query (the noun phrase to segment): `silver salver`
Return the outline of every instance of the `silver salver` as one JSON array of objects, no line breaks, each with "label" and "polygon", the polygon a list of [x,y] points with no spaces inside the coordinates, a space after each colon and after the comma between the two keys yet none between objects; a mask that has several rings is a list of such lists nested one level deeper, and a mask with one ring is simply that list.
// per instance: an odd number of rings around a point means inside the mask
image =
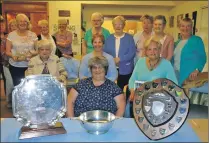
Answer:
[{"label": "silver salver", "polygon": [[20,132],[20,139],[35,137],[46,135],[49,135],[62,133],[66,133],[63,127],[61,122],[57,122],[60,118],[64,116],[66,111],[67,93],[65,86],[61,83],[54,77],[50,75],[31,75],[33,76],[28,76],[22,80],[20,84],[15,87],[12,93],[12,98],[13,114],[20,123],[24,124]]}]

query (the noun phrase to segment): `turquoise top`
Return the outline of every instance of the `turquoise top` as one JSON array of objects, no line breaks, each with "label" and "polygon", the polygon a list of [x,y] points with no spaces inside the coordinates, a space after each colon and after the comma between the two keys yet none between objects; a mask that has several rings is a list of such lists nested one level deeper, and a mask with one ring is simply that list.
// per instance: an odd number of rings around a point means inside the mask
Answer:
[{"label": "turquoise top", "polygon": [[[182,86],[183,82],[188,78],[191,73],[197,69],[201,72],[204,67],[204,66],[206,62],[206,55],[205,51],[204,44],[201,38],[198,36],[193,35],[193,36],[190,37],[187,42],[184,46],[181,52],[180,69],[180,73],[178,81],[180,86]],[[174,45],[175,45],[174,47],[176,48],[178,44],[181,40],[180,38]]]},{"label": "turquoise top", "polygon": [[141,57],[137,62],[131,77],[129,80],[129,89],[135,88],[134,87],[135,81],[143,81],[147,82],[148,81],[152,81],[156,79],[162,78],[166,78],[172,81],[177,84],[178,84],[175,74],[174,70],[170,62],[171,61],[169,61],[165,59],[161,59],[160,63],[159,64],[156,68],[151,71],[148,68],[146,64],[146,57]]},{"label": "turquoise top", "polygon": [[[94,49],[92,43],[92,28],[88,30],[87,30],[85,34],[84,39],[86,41],[87,47],[86,54],[91,53]],[[110,34],[110,32],[106,29],[102,27],[102,33],[106,41],[107,38]]]}]

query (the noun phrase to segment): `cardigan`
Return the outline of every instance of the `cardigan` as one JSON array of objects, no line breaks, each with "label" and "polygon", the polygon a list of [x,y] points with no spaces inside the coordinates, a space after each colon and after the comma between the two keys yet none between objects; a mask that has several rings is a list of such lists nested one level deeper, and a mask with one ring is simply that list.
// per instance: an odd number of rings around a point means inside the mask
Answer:
[{"label": "cardigan", "polygon": [[[134,59],[136,52],[136,48],[133,37],[129,34],[125,33],[124,38],[123,36],[120,40],[120,44],[118,56],[120,58],[119,65],[119,74],[122,75],[126,75],[132,73],[134,66]],[[103,51],[111,55],[115,58],[116,56],[115,38],[114,34],[111,34],[106,40],[105,42]]]},{"label": "cardigan", "polygon": [[[180,86],[182,86],[183,82],[188,78],[191,73],[197,69],[201,72],[203,69],[206,62],[206,55],[203,41],[202,41],[201,37],[193,35],[188,39],[187,43],[184,46],[181,52],[180,61],[180,70],[179,77],[178,81]],[[176,48],[181,39],[180,39],[175,42],[175,48]],[[172,62],[174,65],[174,58],[172,58]]]}]

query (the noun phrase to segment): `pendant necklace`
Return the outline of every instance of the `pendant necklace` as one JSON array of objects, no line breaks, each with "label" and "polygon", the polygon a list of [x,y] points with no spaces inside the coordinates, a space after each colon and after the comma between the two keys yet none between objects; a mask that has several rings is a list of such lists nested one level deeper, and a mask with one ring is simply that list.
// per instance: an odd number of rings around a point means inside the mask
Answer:
[{"label": "pendant necklace", "polygon": [[159,57],[157,61],[152,67],[150,60],[149,59],[150,70],[152,71],[158,63],[160,59]]}]

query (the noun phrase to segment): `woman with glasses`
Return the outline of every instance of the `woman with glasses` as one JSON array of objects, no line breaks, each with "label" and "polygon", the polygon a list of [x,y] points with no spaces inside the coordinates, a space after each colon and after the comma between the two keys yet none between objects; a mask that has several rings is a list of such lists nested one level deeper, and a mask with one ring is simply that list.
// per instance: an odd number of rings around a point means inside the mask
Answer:
[{"label": "woman with glasses", "polygon": [[67,116],[70,117],[76,117],[85,112],[95,110],[102,110],[110,112],[116,115],[117,116],[123,116],[125,107],[125,99],[123,93],[123,91],[112,81],[106,78],[105,76],[109,68],[109,64],[107,59],[103,56],[99,56],[91,58],[88,62],[88,66],[92,75],[92,77],[80,80],[70,91],[69,95],[68,96],[68,101]]}]

